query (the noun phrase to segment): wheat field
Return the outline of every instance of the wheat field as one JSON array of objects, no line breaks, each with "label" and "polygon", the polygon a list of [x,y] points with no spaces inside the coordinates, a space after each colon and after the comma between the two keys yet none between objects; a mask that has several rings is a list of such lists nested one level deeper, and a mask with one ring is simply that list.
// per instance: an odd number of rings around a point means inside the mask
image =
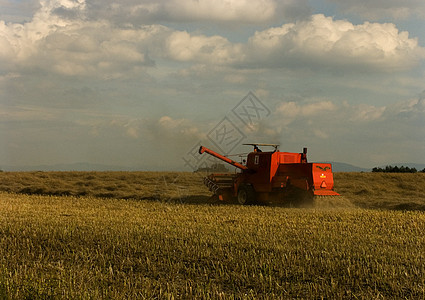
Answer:
[{"label": "wheat field", "polygon": [[[347,173],[335,174],[336,190],[355,203],[354,207],[333,209],[248,206],[210,202],[208,191],[198,182],[199,176],[190,173],[60,172],[0,173],[1,186],[0,201],[0,299],[243,299],[274,299],[278,298],[327,299],[401,299],[425,299],[425,215],[423,208],[424,174],[397,174]],[[377,190],[384,183],[389,184],[385,190]]]},{"label": "wheat field", "polygon": [[[84,196],[121,199],[148,200],[167,202],[188,203],[211,203],[211,194],[203,184],[203,174],[184,172],[0,172],[0,191],[15,193],[60,196]],[[334,173],[335,190],[357,207],[365,208],[399,210],[425,210],[425,173],[406,174],[376,173],[356,173]]]}]

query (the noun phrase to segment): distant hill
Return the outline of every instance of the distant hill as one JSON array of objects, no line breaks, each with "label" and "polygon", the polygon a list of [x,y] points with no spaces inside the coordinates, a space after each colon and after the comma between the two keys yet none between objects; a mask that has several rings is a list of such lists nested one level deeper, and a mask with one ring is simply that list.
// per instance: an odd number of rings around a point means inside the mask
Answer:
[{"label": "distant hill", "polygon": [[[147,169],[139,166],[134,167],[122,166],[106,165],[102,164],[82,163],[74,163],[70,164],[62,164],[46,165],[24,166],[18,166],[0,165],[0,170],[7,171],[139,171],[152,170],[152,168]],[[372,169],[361,168],[349,164],[337,162],[329,162],[332,163],[334,173],[335,172],[368,172]],[[168,170],[171,171],[176,171],[174,170]]]},{"label": "distant hill", "polygon": [[[82,163],[73,163],[71,164],[40,165],[32,166],[18,166],[0,165],[0,170],[7,171],[152,171],[157,169],[155,168],[146,168],[139,166],[130,167],[126,166],[106,165],[102,164]],[[339,162],[326,162],[332,164],[333,172],[371,172],[372,168],[364,168],[345,163]],[[416,168],[419,172],[425,168],[425,164],[411,163],[394,163],[378,166],[376,166],[385,168],[386,165],[396,166],[405,166],[411,168]],[[167,171],[178,171],[177,169]],[[161,169],[162,172],[167,170]]]},{"label": "distant hill", "polygon": [[142,170],[142,169],[135,167],[136,168],[121,166],[105,165],[101,164],[83,163],[74,163],[70,164],[63,164],[47,165],[25,166],[0,166],[0,170],[7,171],[133,171]]},{"label": "distant hill", "polygon": [[332,171],[335,172],[370,172],[371,170],[372,169],[364,168],[360,167],[345,163],[339,162],[327,162],[332,164]]},{"label": "distant hill", "polygon": [[213,172],[220,173],[224,173],[229,172],[229,170],[224,163],[215,163],[208,167],[203,167],[199,168],[193,172],[200,172],[215,173]]}]

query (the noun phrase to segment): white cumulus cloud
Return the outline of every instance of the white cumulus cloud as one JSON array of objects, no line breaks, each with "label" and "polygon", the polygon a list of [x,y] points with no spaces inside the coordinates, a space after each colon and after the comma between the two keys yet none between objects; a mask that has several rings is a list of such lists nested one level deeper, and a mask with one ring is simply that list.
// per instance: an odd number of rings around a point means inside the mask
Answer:
[{"label": "white cumulus cloud", "polygon": [[259,66],[289,67],[294,65],[303,66],[339,67],[364,68],[383,70],[399,70],[411,68],[417,64],[420,60],[425,58],[424,49],[418,46],[417,40],[409,38],[408,33],[399,31],[394,24],[389,23],[383,24],[366,22],[357,26],[345,20],[338,20],[319,14],[312,16],[310,20],[287,24],[282,26],[257,32],[248,42],[251,52],[250,60]]},{"label": "white cumulus cloud", "polygon": [[213,36],[209,37],[202,35],[192,35],[187,32],[180,31],[176,31],[169,36],[166,41],[166,54],[168,58],[178,61],[184,61],[201,62],[215,64],[225,64],[232,63],[237,60],[243,55],[241,45],[235,45],[231,43],[226,39],[220,36]]},{"label": "white cumulus cloud", "polygon": [[[115,78],[141,72],[154,65],[157,60],[173,61],[248,69],[253,68],[321,68],[350,70],[403,71],[413,67],[425,58],[424,49],[419,46],[417,40],[410,38],[407,32],[400,32],[394,24],[368,23],[355,25],[348,21],[338,20],[319,14],[308,19],[256,32],[247,42],[234,42],[220,35],[209,36],[201,33],[178,30],[158,24],[119,27],[106,20],[92,20],[86,16],[91,6],[83,0],[46,0],[41,2],[41,7],[30,22],[21,24],[0,22],[0,65],[5,72],[17,72],[21,70],[33,69],[68,75],[99,76],[105,78]],[[229,5],[237,11],[248,5],[245,1],[226,2],[222,1],[217,4],[216,11]],[[250,4],[262,14],[262,7],[273,7],[273,0],[259,1]],[[209,3],[201,1],[197,5],[208,7]],[[187,0],[181,5],[188,5],[193,0]]]}]

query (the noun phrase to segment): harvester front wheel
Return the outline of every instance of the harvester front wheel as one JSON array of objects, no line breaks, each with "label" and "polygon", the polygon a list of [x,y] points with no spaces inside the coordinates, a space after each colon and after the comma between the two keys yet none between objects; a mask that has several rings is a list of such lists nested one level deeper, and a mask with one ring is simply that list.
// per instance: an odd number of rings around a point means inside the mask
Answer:
[{"label": "harvester front wheel", "polygon": [[254,204],[256,200],[256,197],[255,192],[252,186],[248,185],[243,185],[242,187],[241,185],[238,191],[238,200],[239,204],[245,205]]}]

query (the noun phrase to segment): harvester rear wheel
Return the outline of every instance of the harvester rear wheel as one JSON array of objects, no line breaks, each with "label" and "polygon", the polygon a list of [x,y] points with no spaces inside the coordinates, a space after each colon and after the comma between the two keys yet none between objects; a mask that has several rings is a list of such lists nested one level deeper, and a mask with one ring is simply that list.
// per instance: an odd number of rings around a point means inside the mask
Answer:
[{"label": "harvester rear wheel", "polygon": [[254,204],[256,200],[256,197],[255,192],[252,186],[248,185],[243,185],[239,187],[238,194],[238,200],[239,204],[245,205]]}]

